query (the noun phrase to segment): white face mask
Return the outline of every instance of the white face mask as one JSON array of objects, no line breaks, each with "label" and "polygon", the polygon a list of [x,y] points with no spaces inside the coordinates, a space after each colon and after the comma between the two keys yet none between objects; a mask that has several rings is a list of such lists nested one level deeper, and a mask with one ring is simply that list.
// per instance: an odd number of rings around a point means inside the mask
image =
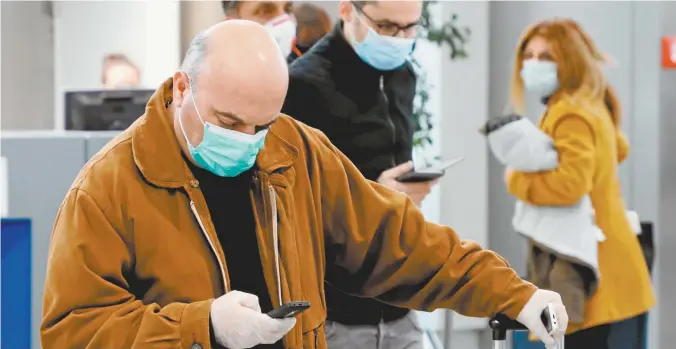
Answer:
[{"label": "white face mask", "polygon": [[556,62],[544,61],[534,59],[523,60],[523,66],[520,75],[524,83],[525,88],[530,92],[535,93],[542,98],[550,97],[559,87],[558,72],[558,68]]},{"label": "white face mask", "polygon": [[292,16],[284,14],[269,21],[265,26],[266,30],[270,33],[277,42],[285,58],[291,53],[294,40],[296,36],[296,24]]}]

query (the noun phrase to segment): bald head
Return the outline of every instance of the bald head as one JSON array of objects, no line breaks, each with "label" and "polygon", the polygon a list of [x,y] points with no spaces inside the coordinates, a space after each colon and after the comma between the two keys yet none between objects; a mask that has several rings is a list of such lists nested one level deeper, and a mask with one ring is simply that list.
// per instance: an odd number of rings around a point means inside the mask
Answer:
[{"label": "bald head", "polygon": [[181,68],[189,77],[196,89],[200,86],[199,80],[212,80],[231,92],[240,92],[248,96],[250,92],[278,92],[282,90],[285,95],[288,81],[288,74],[286,62],[275,41],[262,26],[254,22],[242,20],[231,20],[219,23],[198,34],[192,41]]},{"label": "bald head", "polygon": [[194,38],[184,60],[180,71],[175,73],[173,79],[173,107],[170,111],[174,117],[174,126],[178,139],[186,152],[186,137],[194,147],[201,143],[204,136],[205,123],[247,134],[254,134],[258,129],[268,127],[279,115],[288,89],[288,74],[286,62],[276,42],[261,25],[254,22],[239,20],[230,20],[214,25]]},{"label": "bald head", "polygon": [[[199,144],[203,136],[203,122],[244,133],[253,134],[260,127],[265,127],[275,120],[280,113],[288,87],[288,74],[286,61],[276,42],[261,25],[254,22],[242,20],[230,20],[212,26],[194,38],[184,60],[181,69],[174,75],[173,94],[173,107],[179,109],[185,131],[192,144]],[[175,123],[179,138],[183,138],[178,122]]]}]

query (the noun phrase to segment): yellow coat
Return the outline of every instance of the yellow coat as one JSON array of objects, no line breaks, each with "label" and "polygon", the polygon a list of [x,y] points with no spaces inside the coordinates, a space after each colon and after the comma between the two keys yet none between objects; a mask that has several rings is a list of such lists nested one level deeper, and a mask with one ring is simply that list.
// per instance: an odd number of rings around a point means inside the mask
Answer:
[{"label": "yellow coat", "polygon": [[599,259],[601,275],[597,292],[586,303],[584,324],[569,324],[568,333],[595,326],[624,320],[646,312],[656,303],[647,267],[637,238],[630,227],[618,177],[618,164],[628,155],[629,145],[622,133],[617,131],[602,100],[574,100],[568,96],[551,101],[540,121],[539,127],[552,138],[559,153],[559,166],[555,170],[532,173],[514,172],[508,178],[508,191],[523,201],[536,205],[549,205],[553,206],[572,205],[581,199],[583,195],[589,194],[596,214],[596,222],[606,236],[606,240],[599,244]]}]

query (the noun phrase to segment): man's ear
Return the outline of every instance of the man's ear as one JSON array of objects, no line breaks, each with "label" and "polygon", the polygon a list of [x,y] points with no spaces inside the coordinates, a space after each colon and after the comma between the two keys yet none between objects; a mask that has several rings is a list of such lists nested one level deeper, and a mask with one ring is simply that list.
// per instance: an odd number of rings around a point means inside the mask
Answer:
[{"label": "man's ear", "polygon": [[339,15],[343,22],[352,22],[354,14],[354,8],[351,2],[346,0],[341,0],[339,4]]},{"label": "man's ear", "polygon": [[180,108],[185,100],[186,93],[187,93],[190,86],[190,82],[188,77],[186,73],[181,71],[176,71],[173,77],[173,83],[172,96],[173,100],[172,104],[177,108]]}]

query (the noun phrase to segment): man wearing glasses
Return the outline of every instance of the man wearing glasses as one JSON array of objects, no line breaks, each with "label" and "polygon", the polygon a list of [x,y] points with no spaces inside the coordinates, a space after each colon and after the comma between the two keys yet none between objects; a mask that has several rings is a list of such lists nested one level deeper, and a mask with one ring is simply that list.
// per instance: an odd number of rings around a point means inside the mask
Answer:
[{"label": "man wearing glasses", "polygon": [[[412,147],[414,124],[412,117],[413,101],[416,89],[416,77],[408,60],[413,50],[422,10],[422,1],[340,1],[340,20],[332,31],[290,66],[290,82],[283,112],[324,132],[329,138],[357,167],[366,178],[408,194],[418,206],[429,192],[434,182],[418,183],[403,183],[396,180],[398,176],[412,170]],[[359,298],[344,293],[327,283],[325,288],[328,313],[326,335],[329,348],[414,348],[422,348],[422,331],[411,311],[384,304],[372,299]],[[352,274],[336,268],[326,270],[327,280],[336,285],[350,284],[369,276]],[[332,246],[327,246],[327,260],[331,259]]]}]

